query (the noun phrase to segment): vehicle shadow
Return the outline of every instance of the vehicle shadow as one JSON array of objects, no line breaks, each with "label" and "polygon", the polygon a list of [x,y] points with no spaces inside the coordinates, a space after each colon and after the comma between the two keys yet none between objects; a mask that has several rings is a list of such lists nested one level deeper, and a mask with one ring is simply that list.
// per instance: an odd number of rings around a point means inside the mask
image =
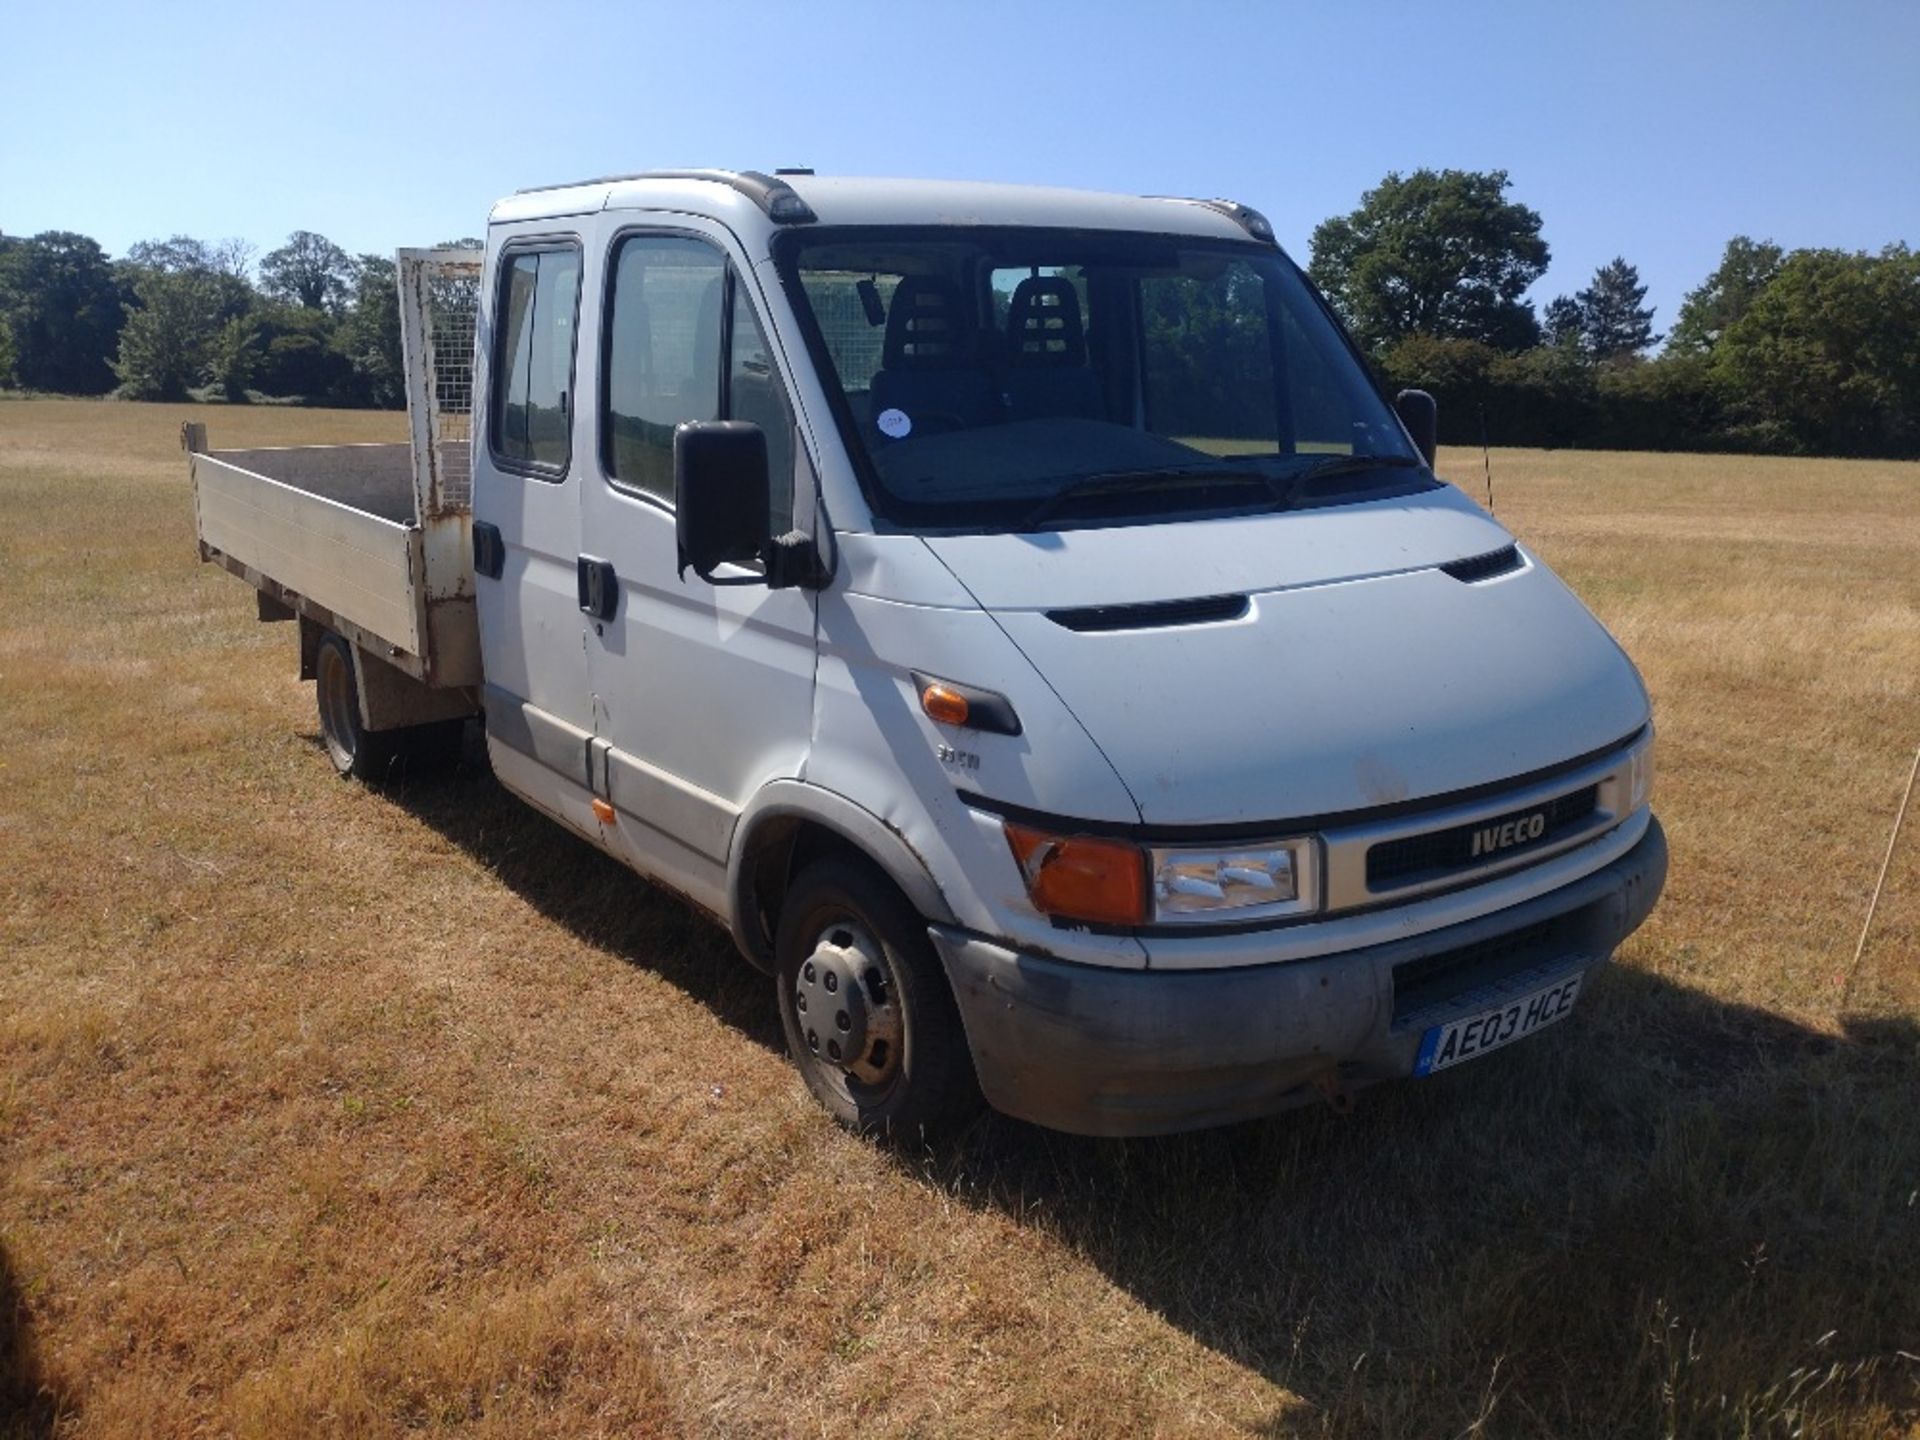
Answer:
[{"label": "vehicle shadow", "polygon": [[[379,787],[381,793],[481,863],[546,917],[589,944],[605,948],[667,980],[756,1044],[784,1055],[784,1040],[769,995],[769,981],[741,959],[727,936],[689,904],[638,877],[599,848],[528,806],[500,785],[489,768],[479,727],[469,725],[458,759],[402,766]],[[316,732],[305,738],[319,750],[324,743]]]},{"label": "vehicle shadow", "polygon": [[0,1245],[0,1440],[32,1440],[53,1435],[59,1422],[75,1413],[73,1409],[44,1376],[34,1341],[31,1312],[8,1251]]},{"label": "vehicle shadow", "polygon": [[1851,1016],[1831,1035],[1621,966],[1599,974],[1567,1031],[1430,1080],[1374,1088],[1346,1118],[1321,1107],[1200,1135],[1126,1141],[1074,1139],[992,1117],[953,1145],[900,1162],[960,1200],[1043,1228],[1173,1324],[1301,1397],[1308,1408],[1265,1418],[1270,1434],[1817,1434],[1831,1418],[1852,1434],[1920,1415],[1920,1025],[1907,1018]]},{"label": "vehicle shadow", "polygon": [[[1752,1434],[1893,1429],[1920,1409],[1920,1332],[1920,1030],[1912,1018],[1849,1016],[1830,1034],[1623,966],[1600,972],[1564,1031],[1431,1079],[1368,1090],[1348,1117],[1319,1106],[1224,1130],[1128,1141],[1067,1137],[992,1115],[947,1143],[877,1152],[915,1182],[1054,1237],[1170,1323],[1301,1398],[1305,1406],[1255,1419],[1270,1434]],[[492,777],[475,733],[460,764],[394,777],[383,790],[569,932],[657,973],[757,1045],[784,1049],[765,981],[706,919],[515,799]]]}]

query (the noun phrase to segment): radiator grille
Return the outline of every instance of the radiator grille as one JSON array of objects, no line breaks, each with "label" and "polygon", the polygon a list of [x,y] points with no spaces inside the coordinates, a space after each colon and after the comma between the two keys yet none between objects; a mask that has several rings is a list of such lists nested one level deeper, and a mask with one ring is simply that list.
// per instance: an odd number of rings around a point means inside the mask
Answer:
[{"label": "radiator grille", "polygon": [[[1544,848],[1584,826],[1599,806],[1597,784],[1543,803],[1442,830],[1383,842],[1368,849],[1367,878],[1369,889],[1386,890],[1468,872],[1493,862]],[[1509,823],[1517,828],[1511,835],[1502,835]],[[1539,821],[1537,833],[1533,833],[1536,816]]]}]

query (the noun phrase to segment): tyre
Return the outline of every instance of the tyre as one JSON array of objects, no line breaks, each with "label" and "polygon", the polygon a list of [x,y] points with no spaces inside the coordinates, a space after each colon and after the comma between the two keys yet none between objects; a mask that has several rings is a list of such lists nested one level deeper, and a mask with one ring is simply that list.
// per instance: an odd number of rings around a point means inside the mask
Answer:
[{"label": "tyre", "polygon": [[861,1134],[906,1140],[951,1129],[977,1113],[982,1102],[957,1007],[922,920],[900,893],[869,864],[834,856],[811,864],[793,881],[782,908],[775,941],[777,1001],[791,1056],[813,1094],[841,1124]]},{"label": "tyre", "polygon": [[367,781],[385,777],[399,753],[396,731],[369,732],[362,725],[354,662],[348,640],[330,632],[320,640],[315,660],[316,702],[321,732],[330,761],[340,775]]}]

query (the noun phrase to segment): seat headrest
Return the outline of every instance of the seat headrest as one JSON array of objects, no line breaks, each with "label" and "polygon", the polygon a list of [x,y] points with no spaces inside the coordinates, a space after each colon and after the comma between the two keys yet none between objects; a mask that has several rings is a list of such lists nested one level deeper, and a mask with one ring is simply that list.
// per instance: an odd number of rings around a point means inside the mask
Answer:
[{"label": "seat headrest", "polygon": [[973,318],[957,285],[944,277],[907,276],[901,279],[893,293],[888,310],[882,362],[884,368],[894,370],[956,368],[972,364],[976,356]]},{"label": "seat headrest", "polygon": [[1006,324],[1009,364],[1022,367],[1083,366],[1086,362],[1086,345],[1078,295],[1073,283],[1063,276],[1031,276],[1020,281],[1011,296]]}]

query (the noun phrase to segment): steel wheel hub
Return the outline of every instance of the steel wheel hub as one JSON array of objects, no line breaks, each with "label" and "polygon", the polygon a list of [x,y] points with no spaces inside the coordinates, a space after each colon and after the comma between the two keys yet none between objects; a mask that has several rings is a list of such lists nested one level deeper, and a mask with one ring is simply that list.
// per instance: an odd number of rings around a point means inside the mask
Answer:
[{"label": "steel wheel hub", "polygon": [[890,1080],[899,1068],[905,1032],[897,995],[882,947],[862,926],[847,920],[827,926],[796,975],[793,999],[801,1033],[810,1055],[866,1085],[880,1085]]}]

